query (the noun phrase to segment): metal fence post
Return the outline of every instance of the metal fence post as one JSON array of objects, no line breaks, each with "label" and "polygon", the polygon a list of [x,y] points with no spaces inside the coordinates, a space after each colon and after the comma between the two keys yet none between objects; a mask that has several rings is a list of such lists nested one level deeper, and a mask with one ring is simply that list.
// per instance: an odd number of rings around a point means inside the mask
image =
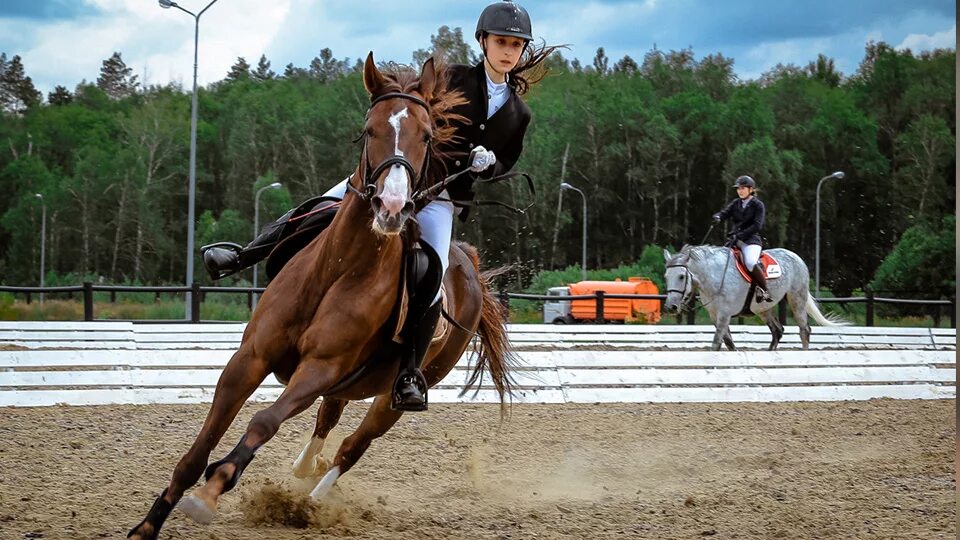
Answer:
[{"label": "metal fence post", "polygon": [[26,303],[27,305],[31,304],[32,298],[31,299],[31,294],[28,290],[26,293],[25,291],[25,297]]},{"label": "metal fence post", "polygon": [[956,329],[957,304],[955,299],[952,299],[949,308],[950,327]]},{"label": "metal fence post", "polygon": [[93,286],[92,282],[83,282],[83,293],[84,315],[84,321],[93,321]]},{"label": "metal fence post", "polygon": [[604,324],[604,291],[598,289],[595,294],[596,294],[596,318],[595,322],[598,324]]},{"label": "metal fence post", "polygon": [[865,287],[866,305],[866,325],[870,327],[874,326],[874,291],[869,287]]},{"label": "metal fence post", "polygon": [[196,323],[200,322],[200,305],[201,303],[200,286],[198,282],[194,282],[191,287],[192,294],[191,297],[191,322]]}]

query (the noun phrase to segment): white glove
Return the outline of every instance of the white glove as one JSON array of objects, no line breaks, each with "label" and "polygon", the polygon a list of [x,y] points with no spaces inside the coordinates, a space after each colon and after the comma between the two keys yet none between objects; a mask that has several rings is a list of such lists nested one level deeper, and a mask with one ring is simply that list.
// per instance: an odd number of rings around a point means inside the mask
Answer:
[{"label": "white glove", "polygon": [[488,151],[482,146],[478,146],[471,152],[471,163],[470,170],[473,172],[481,172],[485,170],[496,163],[496,157],[492,151]]}]

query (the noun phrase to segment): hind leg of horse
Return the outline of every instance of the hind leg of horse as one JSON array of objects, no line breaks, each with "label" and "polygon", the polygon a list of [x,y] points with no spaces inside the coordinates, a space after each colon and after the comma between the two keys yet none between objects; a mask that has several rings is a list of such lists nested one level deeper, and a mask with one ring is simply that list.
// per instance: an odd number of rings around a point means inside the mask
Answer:
[{"label": "hind leg of horse", "polygon": [[402,411],[391,410],[389,394],[376,397],[358,428],[342,442],[330,468],[311,493],[312,498],[318,499],[324,496],[333,486],[339,477],[348,471],[361,457],[374,439],[378,438],[392,428],[402,415]]},{"label": "hind leg of horse", "polygon": [[724,344],[727,346],[728,350],[735,351],[736,347],[732,339],[732,336],[728,327],[724,334],[722,338]]},{"label": "hind leg of horse", "polygon": [[787,297],[791,310],[798,325],[803,350],[809,349],[811,330],[806,309],[808,291],[804,289],[799,292],[789,293]]},{"label": "hind leg of horse", "polygon": [[319,362],[314,360],[304,359],[296,369],[286,387],[275,403],[254,415],[241,439],[234,449],[223,459],[210,465],[205,473],[207,482],[181,503],[181,509],[195,520],[204,523],[210,522],[215,514],[220,495],[233,489],[248,463],[253,459],[255,451],[275,435],[281,423],[312,405],[325,389],[335,382],[336,373]]},{"label": "hind leg of horse", "polygon": [[760,313],[760,316],[764,321],[770,330],[772,335],[772,339],[768,349],[772,351],[776,349],[784,333],[783,328],[773,310],[768,310]]},{"label": "hind leg of horse", "polygon": [[242,349],[231,358],[218,381],[213,400],[206,419],[192,446],[180,460],[174,470],[170,484],[156,501],[145,519],[128,533],[128,537],[140,540],[155,539],[169,513],[181,498],[185,490],[194,484],[200,477],[212,450],[217,445],[247,399],[266,377],[268,373],[266,363],[259,361]]},{"label": "hind leg of horse", "polygon": [[324,398],[319,408],[315,428],[310,440],[293,463],[293,475],[298,478],[305,478],[323,473],[329,468],[322,457],[321,454],[326,438],[330,432],[337,424],[348,401],[340,399]]}]

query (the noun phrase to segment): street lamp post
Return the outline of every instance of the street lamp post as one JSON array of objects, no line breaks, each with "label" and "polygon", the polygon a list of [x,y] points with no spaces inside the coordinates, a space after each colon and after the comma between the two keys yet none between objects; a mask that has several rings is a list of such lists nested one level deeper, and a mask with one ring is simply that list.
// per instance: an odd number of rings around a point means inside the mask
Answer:
[{"label": "street lamp post", "polygon": [[[165,9],[174,7],[192,16],[195,20],[195,31],[192,104],[191,119],[191,133],[189,169],[188,222],[186,285],[190,289],[193,284],[194,262],[195,210],[196,186],[196,142],[198,102],[197,89],[197,78],[199,22],[201,15],[218,0],[213,0],[202,10],[196,14],[180,6],[172,0],[158,0],[159,5]],[[185,317],[189,319],[191,314],[191,292],[186,292]]]},{"label": "street lamp post", "polygon": [[585,194],[579,189],[565,182],[560,184],[561,190],[568,189],[579,193],[582,198],[583,204],[582,252],[582,280],[587,280],[587,270],[586,266],[587,256],[587,206]]},{"label": "street lamp post", "polygon": [[[254,236],[255,239],[259,233],[259,200],[262,192],[268,189],[275,189],[281,187],[281,183],[277,182],[274,182],[257,190],[255,196]],[[253,288],[257,288],[257,283],[258,271],[257,264],[254,264],[253,271]],[[257,301],[257,293],[253,292],[253,307],[255,308]]]},{"label": "street lamp post", "polygon": [[818,183],[816,193],[816,242],[815,265],[815,288],[818,299],[820,294],[820,189],[824,181],[831,179],[843,179],[845,174],[841,171],[837,171],[829,175],[821,178]]},{"label": "street lamp post", "polygon": [[[45,261],[45,238],[46,206],[42,194],[36,192],[35,196],[40,199],[42,211],[41,240],[40,274],[39,285],[41,289],[44,287]],[[44,298],[44,293],[41,291],[39,296],[41,305],[43,304]]]}]

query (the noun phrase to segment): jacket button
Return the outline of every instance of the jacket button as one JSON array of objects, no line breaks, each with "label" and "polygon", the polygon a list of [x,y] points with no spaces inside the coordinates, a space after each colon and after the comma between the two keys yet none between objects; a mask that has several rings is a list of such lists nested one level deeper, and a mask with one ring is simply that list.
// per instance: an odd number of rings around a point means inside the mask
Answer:
[{"label": "jacket button", "polygon": [[485,130],[485,124],[480,124],[479,127],[480,130]]},{"label": "jacket button", "polygon": [[474,144],[473,143],[469,143],[468,148],[472,149],[474,148]]},{"label": "jacket button", "polygon": [[456,160],[455,163],[456,166],[460,166],[461,164],[462,163],[458,160]]}]

